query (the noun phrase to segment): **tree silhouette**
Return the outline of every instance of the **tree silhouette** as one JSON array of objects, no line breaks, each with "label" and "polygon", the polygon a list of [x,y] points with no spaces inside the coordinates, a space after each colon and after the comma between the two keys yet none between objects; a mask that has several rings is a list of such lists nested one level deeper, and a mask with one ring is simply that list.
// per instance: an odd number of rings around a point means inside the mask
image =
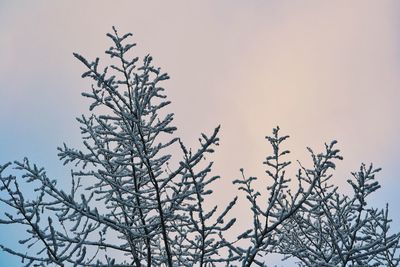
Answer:
[{"label": "tree silhouette", "polygon": [[[297,186],[292,185],[286,170],[291,163],[285,159],[290,152],[281,147],[288,136],[281,136],[278,126],[267,139],[273,152],[265,161],[268,180],[263,191],[254,187],[255,177],[247,178],[241,169],[242,178],[234,181],[250,203],[252,224],[235,239],[228,232],[237,220],[229,215],[238,200],[237,195],[221,209],[216,205],[208,209],[205,200],[212,198],[211,184],[221,177],[211,174],[213,163],[206,159],[206,155],[212,153],[219,142],[219,126],[208,134],[201,134],[198,149],[187,148],[176,134],[176,129],[172,124],[174,115],[166,112],[164,108],[170,104],[160,84],[170,77],[152,65],[152,57],[148,55],[142,61],[130,54],[135,44],[127,42],[131,34],[120,35],[113,27],[113,32],[106,35],[112,40],[112,46],[105,52],[114,63],[101,69],[99,57],[91,61],[76,53],[73,54],[88,70],[81,76],[92,80],[91,90],[81,94],[91,100],[90,115],[77,118],[81,130],[83,150],[71,148],[65,144],[59,150],[59,158],[66,164],[73,164],[71,175],[71,188],[67,190],[60,188],[55,180],[48,177],[44,169],[30,163],[29,159],[0,166],[1,193],[0,201],[14,212],[4,212],[0,224],[18,224],[26,228],[27,238],[18,242],[28,249],[22,253],[1,244],[3,250],[22,259],[24,266],[256,266],[266,266],[264,255],[271,253],[280,253],[300,260],[299,265],[310,266],[397,266],[399,261],[396,249],[399,244],[399,234],[390,234],[389,227],[388,210],[367,209],[365,198],[380,186],[373,178],[377,170],[363,166],[350,182],[354,190],[354,197],[340,196],[330,182],[335,162],[342,159],[334,142],[327,144],[324,153],[316,154],[310,149],[313,165],[310,169],[300,165],[296,176]],[[22,172],[21,176],[5,174],[10,167]],[[24,190],[34,193],[34,197],[27,197]]]}]

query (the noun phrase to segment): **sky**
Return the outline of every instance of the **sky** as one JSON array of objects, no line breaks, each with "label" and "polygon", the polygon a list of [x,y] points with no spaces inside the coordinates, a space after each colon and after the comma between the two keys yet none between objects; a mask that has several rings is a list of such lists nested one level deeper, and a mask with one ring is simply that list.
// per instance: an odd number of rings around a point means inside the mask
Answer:
[{"label": "sky", "polygon": [[[88,102],[79,95],[91,85],[79,77],[85,69],[71,56],[74,51],[90,58],[100,57],[110,44],[105,35],[114,25],[122,32],[133,32],[137,56],[152,55],[155,63],[172,77],[164,85],[172,103],[168,108],[174,113],[178,134],[190,146],[195,147],[201,132],[209,132],[221,123],[221,144],[213,157],[215,164],[214,172],[224,177],[216,186],[216,200],[223,202],[229,200],[236,194],[230,182],[240,176],[239,170],[242,166],[248,175],[263,176],[263,160],[270,150],[264,137],[277,125],[291,137],[287,146],[292,152],[292,158],[308,162],[307,146],[320,150],[325,142],[336,139],[344,157],[337,167],[334,180],[343,192],[349,191],[346,181],[362,162],[384,168],[377,178],[383,187],[371,197],[370,204],[381,208],[388,202],[394,230],[400,231],[400,207],[397,203],[400,184],[399,170],[400,102],[400,1],[189,1],[102,1],[22,1],[0,0],[0,164],[27,156],[47,169],[48,173],[67,185],[69,170],[58,161],[56,148],[64,142],[79,147],[80,143],[79,128],[74,118],[87,111]],[[22,234],[11,228],[0,231],[0,243],[11,245]],[[13,257],[0,252],[0,266],[21,266]],[[242,209],[247,209],[243,197],[236,214],[244,226],[247,218],[240,218]]]}]

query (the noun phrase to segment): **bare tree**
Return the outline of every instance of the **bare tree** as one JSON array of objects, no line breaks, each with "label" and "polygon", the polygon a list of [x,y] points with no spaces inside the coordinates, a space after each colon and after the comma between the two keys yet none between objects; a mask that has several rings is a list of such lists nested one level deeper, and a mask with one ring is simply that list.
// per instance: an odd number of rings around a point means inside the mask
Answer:
[{"label": "bare tree", "polygon": [[[138,58],[128,58],[127,53],[136,45],[124,42],[130,35],[119,36],[115,28],[113,34],[108,34],[114,45],[106,51],[116,63],[100,71],[99,59],[90,62],[80,55],[74,54],[88,69],[82,76],[94,80],[91,91],[82,95],[92,100],[90,110],[99,110],[103,113],[78,118],[85,151],[70,148],[66,145],[59,149],[59,157],[65,164],[74,163],[79,169],[72,171],[72,188],[68,193],[57,187],[55,181],[47,177],[43,169],[31,165],[27,159],[20,163],[16,162],[16,168],[25,171],[21,181],[14,176],[2,177],[3,189],[10,196],[1,200],[17,211],[15,216],[10,216],[1,223],[19,223],[28,227],[29,239],[22,241],[31,249],[37,246],[37,254],[27,255],[6,249],[6,251],[21,257],[29,264],[65,266],[69,264],[77,266],[171,266],[175,265],[190,266],[197,263],[201,266],[221,260],[217,253],[227,245],[217,238],[234,223],[234,219],[223,221],[236,199],[224,209],[207,211],[202,204],[206,196],[212,193],[207,186],[220,177],[210,175],[212,162],[205,162],[205,154],[213,152],[213,147],[218,144],[218,126],[209,136],[201,134],[200,147],[191,153],[177,137],[169,137],[177,129],[171,125],[173,114],[162,115],[162,109],[169,104],[159,84],[169,76],[151,65],[151,56],[146,56],[140,65]],[[182,159],[174,170],[170,170],[168,148],[177,143],[182,151]],[[33,184],[38,195],[36,199],[26,201],[18,186],[21,182]],[[110,258],[111,253],[120,253],[121,257]],[[9,164],[1,167],[2,172]]]},{"label": "bare tree", "polygon": [[[381,187],[375,179],[375,174],[381,169],[374,169],[372,165],[367,166],[363,164],[358,172],[352,173],[353,178],[348,180],[354,192],[353,196],[342,195],[337,192],[338,188],[329,183],[331,176],[325,176],[319,180],[312,196],[308,198],[305,204],[300,207],[297,213],[284,223],[284,227],[280,229],[281,238],[277,250],[280,253],[295,257],[300,260],[299,266],[398,266],[400,258],[396,250],[399,246],[399,234],[390,234],[389,229],[388,206],[384,211],[367,207],[367,197]],[[303,170],[309,176],[315,175],[311,170]],[[313,155],[314,165],[319,161]]]},{"label": "bare tree", "polygon": [[[399,234],[390,235],[387,211],[365,209],[365,197],[379,187],[373,180],[374,170],[363,167],[352,185],[355,191],[355,198],[339,197],[327,182],[331,177],[329,173],[341,157],[333,141],[322,154],[312,155],[314,166],[308,170],[300,165],[296,178],[297,190],[289,189],[290,180],[285,170],[291,163],[283,158],[290,152],[280,147],[289,136],[279,136],[279,128],[274,129],[272,136],[267,138],[274,152],[266,160],[268,182],[264,191],[254,189],[254,177],[246,178],[242,169],[242,179],[234,181],[249,201],[253,224],[236,238],[228,238],[227,232],[237,220],[228,215],[237,201],[237,197],[220,209],[216,205],[210,208],[205,202],[213,194],[211,184],[221,177],[211,174],[213,162],[207,161],[205,156],[213,152],[219,141],[219,126],[208,135],[201,134],[198,149],[189,149],[175,134],[176,129],[172,124],[174,115],[166,112],[164,108],[170,104],[160,83],[170,77],[152,65],[152,57],[146,56],[142,61],[129,55],[136,44],[127,42],[131,34],[120,35],[113,27],[113,33],[107,34],[113,45],[106,51],[113,63],[101,70],[99,58],[91,61],[78,54],[73,54],[87,69],[81,77],[93,80],[91,91],[81,94],[91,100],[90,115],[77,118],[82,135],[82,150],[71,148],[65,144],[59,150],[59,158],[66,164],[74,164],[71,173],[71,188],[67,190],[60,188],[55,180],[48,177],[44,169],[30,163],[28,159],[0,166],[1,195],[0,200],[11,212],[5,212],[0,224],[18,224],[26,229],[27,238],[19,242],[28,249],[23,252],[1,245],[2,250],[21,258],[25,266],[234,266],[265,266],[264,255],[275,252],[300,259],[304,265],[323,266],[359,266],[372,263],[398,265],[397,250]],[[11,166],[23,175],[6,174]],[[27,197],[24,190],[29,190],[35,197]],[[322,238],[312,246],[316,236]],[[324,261],[329,253],[332,259]],[[332,228],[327,234],[326,226]],[[172,157],[172,151],[179,155]]]},{"label": "bare tree", "polygon": [[267,138],[273,149],[273,154],[267,157],[264,163],[267,167],[266,173],[271,182],[265,187],[266,197],[262,198],[263,193],[258,190],[251,184],[258,179],[254,177],[245,178],[243,169],[241,170],[243,179],[233,182],[240,185],[239,189],[245,191],[246,197],[250,202],[253,220],[253,227],[244,232],[239,238],[249,239],[251,244],[247,249],[237,248],[243,266],[250,266],[254,263],[264,267],[263,261],[257,260],[257,255],[267,254],[272,252],[276,252],[276,247],[278,247],[280,242],[276,235],[285,224],[293,217],[297,215],[299,210],[307,200],[314,193],[319,182],[330,170],[335,168],[334,160],[342,160],[338,150],[334,148],[336,141],[326,146],[326,151],[322,154],[312,170],[308,170],[314,175],[303,175],[303,169],[299,169],[296,179],[298,184],[297,190],[294,192],[289,188],[291,180],[286,174],[286,169],[292,163],[284,159],[290,152],[282,148],[282,143],[290,136],[279,136],[279,127],[273,130],[273,136]]}]

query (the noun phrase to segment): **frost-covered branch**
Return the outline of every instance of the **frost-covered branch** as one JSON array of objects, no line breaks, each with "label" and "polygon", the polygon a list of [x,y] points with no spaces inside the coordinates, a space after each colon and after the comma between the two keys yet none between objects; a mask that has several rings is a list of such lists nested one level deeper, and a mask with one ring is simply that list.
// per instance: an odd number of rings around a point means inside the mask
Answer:
[{"label": "frost-covered branch", "polygon": [[31,163],[28,159],[0,166],[0,201],[2,209],[0,225],[14,225],[26,231],[26,237],[19,241],[19,249],[1,244],[0,249],[22,259],[24,266],[86,266],[90,267],[161,266],[266,266],[265,256],[271,252],[297,258],[302,266],[399,266],[399,234],[391,232],[387,206],[385,210],[372,209],[366,204],[369,195],[380,188],[374,176],[380,170],[362,165],[349,181],[354,192],[353,196],[341,196],[330,180],[336,161],[342,159],[333,142],[325,146],[325,151],[317,155],[310,149],[313,165],[307,169],[301,163],[294,180],[287,172],[292,163],[286,159],[290,151],[281,148],[288,136],[281,136],[278,126],[267,139],[273,151],[265,160],[267,181],[248,176],[241,170],[242,178],[234,181],[249,201],[250,225],[234,240],[232,232],[237,220],[229,213],[237,207],[238,197],[234,193],[231,201],[224,205],[214,202],[213,194],[221,194],[225,192],[213,192],[213,186],[221,177],[213,173],[213,162],[206,159],[219,144],[219,126],[207,134],[201,133],[198,148],[188,148],[177,135],[173,124],[174,114],[168,112],[169,104],[162,83],[170,77],[153,64],[153,58],[148,55],[141,60],[132,54],[135,44],[130,42],[131,34],[120,35],[114,27],[112,33],[107,34],[111,41],[111,47],[105,51],[111,62],[108,66],[101,67],[100,59],[89,60],[77,53],[73,54],[85,67],[82,77],[91,80],[90,90],[81,94],[90,101],[89,113],[76,118],[82,135],[82,145],[78,148],[72,148],[65,144],[58,148],[60,161],[72,168],[70,188],[56,184],[60,179],[49,178],[44,170]]},{"label": "frost-covered branch", "polygon": [[329,186],[330,176],[318,183],[314,193],[307,202],[284,226],[281,232],[279,252],[298,258],[302,262],[301,266],[398,266],[399,256],[396,252],[399,240],[399,234],[389,234],[389,227],[388,211],[368,208],[367,203],[367,197],[381,187],[375,179],[375,175],[381,169],[374,169],[372,165],[367,166],[363,164],[358,172],[353,173],[353,179],[347,180],[355,193],[351,197],[338,194],[336,187]]},{"label": "frost-covered branch", "polygon": [[289,188],[291,179],[286,177],[286,169],[292,162],[282,159],[291,152],[281,148],[282,144],[290,136],[279,136],[279,126],[273,130],[273,135],[265,137],[271,145],[273,150],[273,154],[267,157],[264,163],[267,167],[266,173],[271,182],[266,189],[266,199],[262,201],[261,197],[263,193],[256,189],[252,184],[259,179],[255,177],[245,178],[241,169],[243,180],[237,180],[233,183],[239,184],[239,189],[244,191],[250,203],[253,216],[253,227],[239,236],[239,239],[250,239],[251,245],[245,249],[240,248],[242,255],[242,266],[250,266],[255,263],[261,266],[263,262],[256,259],[257,255],[262,253],[267,254],[274,251],[278,243],[276,234],[285,222],[295,215],[313,192],[318,183],[323,179],[327,172],[335,167],[334,160],[341,159],[339,155],[339,150],[334,149],[335,141],[326,146],[326,151],[322,154],[316,156],[312,154],[314,165],[313,169],[306,170],[307,176],[303,176],[301,168],[297,174],[298,187],[294,194]]}]

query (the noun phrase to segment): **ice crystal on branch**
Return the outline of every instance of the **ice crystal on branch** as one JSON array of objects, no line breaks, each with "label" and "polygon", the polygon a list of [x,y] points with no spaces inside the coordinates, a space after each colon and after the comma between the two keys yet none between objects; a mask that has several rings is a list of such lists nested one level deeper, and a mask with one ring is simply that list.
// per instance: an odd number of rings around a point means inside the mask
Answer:
[{"label": "ice crystal on branch", "polygon": [[399,245],[399,234],[389,234],[388,208],[381,210],[369,208],[366,200],[369,195],[381,187],[374,178],[379,169],[374,169],[372,165],[367,166],[363,164],[358,172],[352,173],[353,179],[347,180],[354,192],[353,196],[342,196],[337,191],[337,187],[332,187],[328,183],[332,176],[326,176],[326,178],[318,182],[313,194],[294,216],[287,221],[280,232],[280,242],[277,251],[284,254],[300,259],[299,266],[399,266],[399,256],[396,250]]},{"label": "ice crystal on branch", "polygon": [[[389,232],[388,209],[378,210],[367,207],[367,197],[380,187],[374,177],[378,170],[363,165],[349,182],[355,192],[353,197],[339,195],[331,182],[332,172],[341,157],[333,142],[326,145],[324,153],[316,154],[310,149],[313,166],[307,168],[300,165],[294,180],[298,186],[296,190],[292,188],[288,167],[291,163],[287,158],[290,152],[282,147],[288,136],[281,136],[278,126],[267,139],[272,148],[272,154],[265,159],[267,185],[262,189],[255,187],[256,177],[247,177],[242,169],[242,178],[234,182],[247,198],[251,215],[249,226],[235,239],[230,229],[237,220],[229,215],[239,198],[234,193],[230,204],[209,206],[205,201],[212,199],[212,184],[221,177],[212,173],[213,162],[207,160],[206,155],[212,153],[219,142],[219,126],[208,134],[201,134],[198,148],[188,148],[176,134],[176,127],[172,124],[174,115],[164,108],[170,104],[161,84],[170,77],[153,65],[151,55],[141,59],[130,55],[136,44],[129,42],[131,34],[120,35],[114,28],[108,35],[113,45],[105,51],[113,63],[102,68],[99,57],[92,61],[76,53],[73,55],[87,68],[82,76],[92,81],[91,89],[81,94],[91,101],[89,108],[91,114],[78,117],[82,138],[82,149],[71,148],[66,144],[59,148],[59,159],[71,168],[71,186],[68,190],[57,185],[56,180],[49,178],[44,170],[25,159],[21,162],[9,163],[0,166],[0,202],[7,208],[0,219],[0,224],[14,224],[22,226],[26,231],[26,237],[18,242],[27,249],[23,252],[0,244],[4,251],[20,258],[24,266],[91,266],[95,267],[152,266],[266,266],[265,254],[276,253],[297,258],[303,266],[398,266],[399,235]],[[15,169],[12,176],[7,174],[11,167]],[[30,190],[29,199],[24,190]]]}]

